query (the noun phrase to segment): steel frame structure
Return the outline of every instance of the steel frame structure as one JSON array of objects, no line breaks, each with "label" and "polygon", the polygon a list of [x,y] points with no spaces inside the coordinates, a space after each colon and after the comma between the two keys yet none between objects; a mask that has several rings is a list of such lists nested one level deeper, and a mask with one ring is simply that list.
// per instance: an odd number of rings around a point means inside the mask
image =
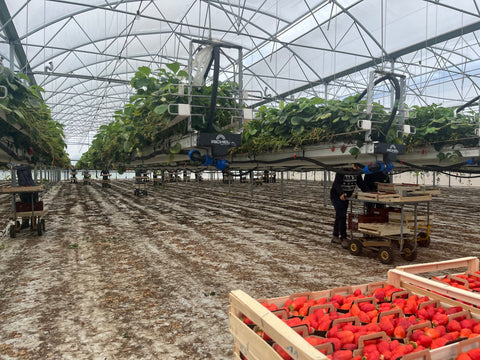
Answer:
[{"label": "steel frame structure", "polygon": [[[406,77],[405,103],[423,105],[438,103],[455,106],[479,95],[479,74],[480,0],[447,0],[401,1],[402,11],[393,11],[394,4],[385,0],[262,0],[187,0],[170,4],[153,0],[93,0],[88,3],[78,0],[0,0],[0,52],[4,65],[28,75],[32,81],[45,89],[44,98],[51,110],[53,118],[64,125],[67,144],[89,144],[98,127],[113,120],[113,113],[127,102],[132,92],[129,81],[139,66],[148,66],[155,69],[175,61],[186,67],[189,61],[189,43],[193,40],[216,40],[235,43],[243,48],[243,89],[262,91],[265,99],[247,104],[254,106],[281,100],[314,95],[330,98],[340,98],[360,92],[368,85],[370,71],[375,70],[402,72]],[[384,98],[374,100],[389,103],[390,91],[386,87]],[[222,74],[233,73],[226,62],[222,67]],[[413,32],[422,28],[422,36]]]}]

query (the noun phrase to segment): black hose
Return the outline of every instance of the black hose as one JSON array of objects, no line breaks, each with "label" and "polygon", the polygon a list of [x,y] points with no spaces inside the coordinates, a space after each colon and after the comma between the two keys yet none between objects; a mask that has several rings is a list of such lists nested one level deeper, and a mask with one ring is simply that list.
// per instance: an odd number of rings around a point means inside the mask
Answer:
[{"label": "black hose", "polygon": [[[394,88],[395,92],[395,98],[393,107],[390,116],[389,120],[385,126],[382,132],[381,131],[379,142],[385,142],[387,134],[393,122],[397,112],[400,98],[400,85],[398,80],[393,74],[387,74],[374,81],[374,86],[386,80],[389,80]],[[367,93],[368,89],[366,89],[355,99],[355,103],[358,103]]]},{"label": "black hose", "polygon": [[217,99],[219,79],[220,59],[220,50],[219,46],[213,46],[213,56],[212,58],[214,62],[213,76],[212,89],[211,100],[209,114],[207,125],[207,131],[212,133],[213,129],[213,124],[215,116],[215,112]]},{"label": "black hose", "polygon": [[480,96],[477,96],[469,101],[463,105],[462,105],[456,109],[456,111],[457,113],[462,111],[464,109],[470,106],[479,99],[480,99]]}]

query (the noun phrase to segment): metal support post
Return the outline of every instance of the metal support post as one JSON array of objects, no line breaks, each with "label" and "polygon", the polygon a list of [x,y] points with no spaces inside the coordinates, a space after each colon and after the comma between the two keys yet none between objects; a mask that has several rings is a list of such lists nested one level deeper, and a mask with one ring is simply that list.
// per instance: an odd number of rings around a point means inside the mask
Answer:
[{"label": "metal support post", "polygon": [[284,194],[284,172],[282,169],[281,174],[281,183],[280,187],[281,191],[281,197],[283,200]]}]

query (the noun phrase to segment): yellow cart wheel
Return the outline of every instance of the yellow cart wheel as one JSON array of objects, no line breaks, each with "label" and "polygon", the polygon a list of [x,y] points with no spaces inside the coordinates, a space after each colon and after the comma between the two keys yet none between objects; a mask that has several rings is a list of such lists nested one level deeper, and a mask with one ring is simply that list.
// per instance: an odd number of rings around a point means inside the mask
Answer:
[{"label": "yellow cart wheel", "polygon": [[353,239],[349,244],[349,251],[351,255],[357,256],[361,255],[363,248],[362,242],[356,239]]},{"label": "yellow cart wheel", "polygon": [[402,258],[403,258],[408,261],[414,261],[417,257],[417,249],[414,249],[414,244],[411,243],[407,241],[404,245],[403,250],[401,254]]},{"label": "yellow cart wheel", "polygon": [[380,247],[378,253],[378,254],[380,261],[384,264],[389,264],[393,262],[393,251],[391,247]]}]

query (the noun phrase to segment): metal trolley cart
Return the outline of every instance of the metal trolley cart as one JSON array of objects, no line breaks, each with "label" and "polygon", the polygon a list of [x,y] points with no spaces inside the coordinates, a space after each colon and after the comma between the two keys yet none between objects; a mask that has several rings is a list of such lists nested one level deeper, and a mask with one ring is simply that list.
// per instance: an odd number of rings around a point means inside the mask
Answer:
[{"label": "metal trolley cart", "polygon": [[135,188],[134,193],[137,196],[143,195],[147,195],[148,194],[147,189],[147,183],[149,179],[149,177],[147,176],[135,176],[134,179]]},{"label": "metal trolley cart", "polygon": [[[38,186],[14,187],[9,186],[2,188],[2,192],[12,194],[13,211],[10,216],[10,219],[13,220],[13,224],[11,224],[9,229],[10,233],[10,237],[15,238],[17,233],[23,228],[28,227],[32,230],[38,231],[37,232],[40,237],[45,230],[45,219],[43,218],[46,212],[43,208],[43,201],[34,201],[36,193],[37,194],[43,190],[43,185]],[[30,194],[31,202],[15,202],[16,194]]]},{"label": "metal trolley cart", "polygon": [[[429,205],[432,199],[431,194],[412,196],[404,196],[393,194],[380,195],[372,193],[359,193],[356,198],[351,199],[350,213],[348,215],[348,228],[350,232],[348,248],[352,255],[360,255],[365,247],[378,252],[379,259],[382,263],[389,264],[393,261],[394,245],[398,245],[401,256],[406,260],[411,261],[415,260],[417,256],[417,247],[421,244],[428,246],[430,239],[430,228],[432,224]],[[417,208],[423,204],[426,210],[420,215]],[[365,213],[366,204],[373,205],[368,213]],[[353,236],[360,233],[362,236]]]}]

